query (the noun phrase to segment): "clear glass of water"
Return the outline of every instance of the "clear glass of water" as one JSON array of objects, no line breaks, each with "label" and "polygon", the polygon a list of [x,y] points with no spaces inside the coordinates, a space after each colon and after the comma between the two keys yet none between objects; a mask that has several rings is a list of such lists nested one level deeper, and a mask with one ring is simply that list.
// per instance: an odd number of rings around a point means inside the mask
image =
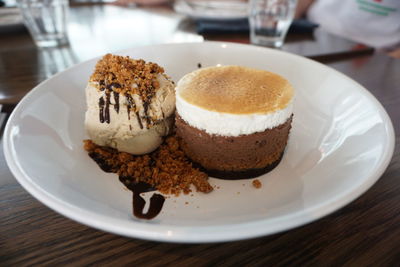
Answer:
[{"label": "clear glass of water", "polygon": [[68,8],[68,0],[17,0],[17,3],[22,14],[25,26],[27,27],[33,39],[38,47],[51,47],[64,45],[68,43],[66,24]]},{"label": "clear glass of water", "polygon": [[283,44],[286,35],[294,16],[297,3],[297,0],[250,0],[249,11],[250,37],[251,43],[253,44],[277,48],[280,48]]}]

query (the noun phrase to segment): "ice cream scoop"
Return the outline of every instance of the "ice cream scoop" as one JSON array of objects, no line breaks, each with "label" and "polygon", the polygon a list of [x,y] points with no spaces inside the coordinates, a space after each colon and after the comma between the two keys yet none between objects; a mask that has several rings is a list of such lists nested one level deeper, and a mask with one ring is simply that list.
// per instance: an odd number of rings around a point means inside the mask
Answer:
[{"label": "ice cream scoop", "polygon": [[173,122],[173,115],[175,108],[175,101],[174,84],[164,72],[163,68],[154,63],[130,59],[132,58],[106,54],[97,64],[94,72],[90,79],[86,88],[86,96],[87,108],[85,120],[86,132],[94,143],[101,146],[108,146],[126,152],[137,155],[149,153],[156,149],[161,144],[163,136],[169,135]]}]

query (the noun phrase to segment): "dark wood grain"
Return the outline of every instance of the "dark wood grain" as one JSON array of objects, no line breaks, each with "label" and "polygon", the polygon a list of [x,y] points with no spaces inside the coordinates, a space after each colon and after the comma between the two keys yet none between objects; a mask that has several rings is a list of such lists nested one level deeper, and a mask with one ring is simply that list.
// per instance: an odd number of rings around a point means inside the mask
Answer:
[{"label": "dark wood grain", "polygon": [[[17,266],[40,265],[54,266],[63,265],[79,266],[92,265],[209,266],[219,265],[234,266],[400,266],[400,145],[399,141],[400,125],[400,61],[388,57],[384,54],[368,51],[368,55],[354,58],[350,54],[332,57],[334,53],[322,55],[317,59],[342,72],[354,79],[367,88],[383,105],[392,119],[397,135],[394,155],[388,168],[376,184],[364,194],[349,205],[322,219],[299,228],[270,236],[248,240],[224,243],[192,245],[160,243],[122,237],[96,230],[70,220],[49,209],[29,195],[15,180],[6,165],[1,146],[0,161],[0,266]],[[76,43],[79,38],[89,41],[86,37],[75,37],[70,47],[52,51],[42,51],[35,48],[27,32],[18,32],[0,36],[0,104],[7,104],[8,111],[34,86],[56,72],[68,66],[92,56],[85,53],[83,48],[76,49]],[[176,30],[180,34],[194,35],[193,29],[186,26],[180,30],[179,16],[172,14],[171,10],[160,9],[158,10],[131,10],[132,14],[140,17],[128,18],[126,22],[137,23],[144,19],[142,15],[171,18],[169,30],[174,33],[173,25],[178,26]],[[101,19],[111,22],[113,17],[101,17],[109,12],[113,14],[117,7],[75,7],[76,14],[87,15],[86,22]],[[166,36],[151,41],[137,32],[136,38],[142,38],[136,43],[130,39],[122,45],[110,43],[92,53],[103,53],[146,43],[154,43],[168,41]],[[85,46],[94,46],[102,37],[88,36],[94,40]],[[74,20],[86,26],[84,16],[74,16]]]},{"label": "dark wood grain", "polygon": [[[237,265],[256,265],[271,264],[284,266],[288,265],[297,266],[303,264],[318,266],[336,266],[346,264],[354,266],[395,266],[399,261],[400,213],[398,203],[400,203],[400,184],[398,178],[399,164],[392,163],[382,178],[365,194],[350,205],[323,219],[297,229],[267,237],[228,243],[195,245],[159,243],[121,237],[101,232],[73,222],[52,211],[34,199],[14,182],[0,187],[1,239],[0,259],[6,266],[25,264],[64,264],[81,265],[101,263],[168,265],[179,263],[183,265],[212,265],[216,264]],[[394,161],[399,160],[399,148],[395,154]]]}]

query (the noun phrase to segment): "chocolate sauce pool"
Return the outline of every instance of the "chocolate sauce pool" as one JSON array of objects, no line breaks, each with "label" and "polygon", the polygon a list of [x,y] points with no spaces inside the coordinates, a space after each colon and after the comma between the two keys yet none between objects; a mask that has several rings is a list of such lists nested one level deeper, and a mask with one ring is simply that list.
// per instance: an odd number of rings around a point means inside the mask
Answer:
[{"label": "chocolate sauce pool", "polygon": [[124,183],[127,188],[133,192],[133,199],[132,203],[133,209],[133,213],[137,218],[146,219],[152,219],[158,215],[161,211],[165,200],[164,196],[160,195],[161,194],[154,193],[150,199],[150,204],[147,213],[143,213],[146,202],[141,196],[140,194],[146,192],[153,191],[155,190],[150,184],[143,182],[132,184],[127,184],[122,181],[127,179],[124,177],[120,177],[120,181]]},{"label": "chocolate sauce pool", "polygon": [[[133,215],[138,218],[145,219],[152,219],[158,215],[161,211],[166,198],[160,194],[154,193],[150,199],[149,208],[146,213],[143,212],[146,202],[141,196],[140,194],[145,192],[156,191],[150,184],[144,182],[134,183],[132,178],[128,177],[120,176],[119,179],[129,190],[133,192],[132,204],[133,208]],[[103,171],[108,172],[117,172],[98,154],[93,152],[88,154],[98,165]]]}]

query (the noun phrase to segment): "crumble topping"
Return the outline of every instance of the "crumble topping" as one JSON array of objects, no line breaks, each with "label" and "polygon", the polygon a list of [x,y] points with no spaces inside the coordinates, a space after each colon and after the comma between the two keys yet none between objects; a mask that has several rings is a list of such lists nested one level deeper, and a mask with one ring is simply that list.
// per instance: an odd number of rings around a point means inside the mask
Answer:
[{"label": "crumble topping", "polygon": [[155,63],[145,61],[141,59],[137,60],[132,59],[128,56],[119,56],[110,54],[106,54],[102,59],[97,62],[94,73],[91,75],[90,80],[99,84],[99,90],[111,90],[117,93],[128,94],[138,94],[144,102],[149,102],[151,98],[155,95],[155,91],[160,87],[160,85],[156,78],[158,74],[164,73],[164,69]]},{"label": "crumble topping", "polygon": [[183,192],[185,195],[193,191],[189,188],[193,184],[197,191],[205,193],[211,192],[213,188],[208,182],[208,175],[193,167],[179,146],[178,140],[176,136],[169,136],[165,141],[157,150],[147,155],[137,156],[123,152],[119,152],[115,149],[107,147],[102,147],[95,144],[90,140],[84,140],[84,148],[89,154],[98,164],[103,166],[103,170],[117,173],[121,181],[126,185],[133,183],[145,182],[151,185],[162,193],[178,195]]},{"label": "crumble topping", "polygon": [[257,179],[256,179],[252,181],[252,185],[256,188],[258,189],[262,187],[262,183]]}]

